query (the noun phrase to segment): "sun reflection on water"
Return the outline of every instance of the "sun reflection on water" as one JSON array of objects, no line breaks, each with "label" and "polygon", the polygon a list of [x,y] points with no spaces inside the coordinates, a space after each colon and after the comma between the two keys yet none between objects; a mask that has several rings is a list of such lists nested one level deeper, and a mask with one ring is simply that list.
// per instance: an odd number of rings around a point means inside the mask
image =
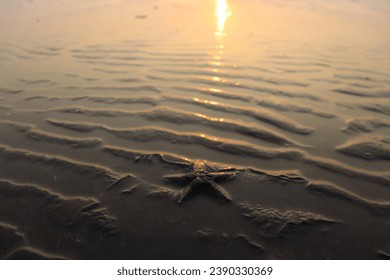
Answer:
[{"label": "sun reflection on water", "polygon": [[[215,12],[216,22],[216,26],[215,37],[218,42],[218,47],[215,54],[213,56],[213,60],[209,63],[212,66],[211,71],[216,75],[211,79],[216,82],[222,82],[222,80],[219,76],[220,68],[222,66],[222,62],[224,54],[225,46],[224,38],[226,37],[225,27],[227,19],[232,15],[227,0],[216,0],[216,8]],[[221,89],[213,89],[215,90],[221,93]]]},{"label": "sun reflection on water", "polygon": [[216,0],[216,14],[215,14],[217,21],[217,32],[216,30],[215,35],[217,38],[221,38],[225,36],[225,25],[227,20],[231,15],[232,14],[230,10],[228,5],[227,0]]}]

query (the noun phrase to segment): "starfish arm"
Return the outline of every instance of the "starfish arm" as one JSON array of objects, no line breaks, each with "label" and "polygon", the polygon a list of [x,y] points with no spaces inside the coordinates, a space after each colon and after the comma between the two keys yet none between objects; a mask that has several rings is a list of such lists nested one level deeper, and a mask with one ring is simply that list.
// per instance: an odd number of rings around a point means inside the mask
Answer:
[{"label": "starfish arm", "polygon": [[191,166],[191,162],[185,158],[171,155],[165,154],[159,154],[161,161],[165,163],[170,164],[182,166],[187,167]]},{"label": "starfish arm", "polygon": [[225,168],[220,168],[215,171],[219,172],[240,172],[244,170],[243,168],[227,167]]},{"label": "starfish arm", "polygon": [[203,181],[201,179],[197,178],[196,179],[190,182],[183,190],[179,195],[178,198],[178,203],[180,204],[194,195],[196,191],[198,191],[199,188],[198,188],[201,183],[202,185]]},{"label": "starfish arm", "polygon": [[192,174],[170,174],[163,177],[167,180],[167,181],[182,184],[187,184],[193,180],[194,180],[196,176]]},{"label": "starfish arm", "polygon": [[232,199],[229,193],[228,193],[221,187],[217,184],[213,182],[214,183],[211,183],[209,190],[212,194],[228,202],[230,202]]},{"label": "starfish arm", "polygon": [[218,182],[226,180],[231,179],[238,173],[236,172],[211,172],[207,175],[210,176],[214,182]]},{"label": "starfish arm", "polygon": [[150,154],[142,153],[136,154],[134,153],[135,162],[144,161],[153,161],[157,160],[162,162],[164,163],[181,166],[186,167],[190,167],[191,163],[188,159],[173,155],[167,154],[158,153]]}]

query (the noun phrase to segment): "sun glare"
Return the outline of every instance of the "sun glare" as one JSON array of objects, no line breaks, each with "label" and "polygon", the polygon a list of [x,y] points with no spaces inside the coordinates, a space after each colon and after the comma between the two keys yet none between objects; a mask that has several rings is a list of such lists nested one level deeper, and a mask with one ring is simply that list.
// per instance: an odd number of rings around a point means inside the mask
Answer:
[{"label": "sun glare", "polygon": [[232,14],[230,10],[228,5],[227,0],[216,0],[216,15],[215,13],[217,24],[217,30],[215,34],[218,37],[223,37],[225,34],[225,25],[227,20],[231,15]]}]

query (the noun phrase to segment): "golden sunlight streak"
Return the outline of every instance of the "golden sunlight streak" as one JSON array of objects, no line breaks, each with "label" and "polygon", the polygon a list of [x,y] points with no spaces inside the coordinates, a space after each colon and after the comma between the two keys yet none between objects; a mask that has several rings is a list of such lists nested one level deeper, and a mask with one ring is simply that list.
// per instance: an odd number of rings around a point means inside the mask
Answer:
[{"label": "golden sunlight streak", "polygon": [[216,0],[216,14],[215,14],[217,21],[217,30],[215,33],[216,37],[219,38],[223,37],[225,34],[224,29],[225,31],[225,24],[227,20],[231,15],[232,14],[230,10],[228,5],[227,0]]}]

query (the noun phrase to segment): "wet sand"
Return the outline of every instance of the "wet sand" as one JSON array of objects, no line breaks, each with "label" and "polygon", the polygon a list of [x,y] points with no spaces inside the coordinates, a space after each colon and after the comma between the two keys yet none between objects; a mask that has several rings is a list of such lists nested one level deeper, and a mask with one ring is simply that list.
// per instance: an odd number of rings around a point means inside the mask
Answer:
[{"label": "wet sand", "polygon": [[390,259],[390,249],[390,51],[389,24],[390,4],[385,1],[354,3],[329,1],[315,5],[302,0],[289,5],[280,1],[228,1],[229,10],[220,11],[213,1],[159,1],[124,3],[120,1],[97,1],[92,4],[74,1],[57,2],[41,1],[0,1],[0,214],[0,258],[7,259]]}]

